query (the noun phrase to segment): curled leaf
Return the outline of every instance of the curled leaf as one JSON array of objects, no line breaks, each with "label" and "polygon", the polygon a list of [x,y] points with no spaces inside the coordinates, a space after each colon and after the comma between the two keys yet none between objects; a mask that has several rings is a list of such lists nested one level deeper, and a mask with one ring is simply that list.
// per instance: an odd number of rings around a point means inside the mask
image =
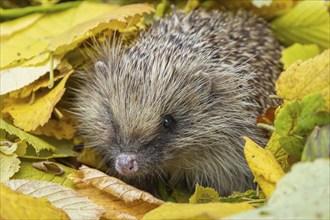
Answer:
[{"label": "curled leaf", "polygon": [[77,191],[83,195],[87,196],[96,203],[106,208],[107,212],[103,216],[103,218],[112,219],[139,219],[146,213],[162,204],[162,201],[143,191],[137,189],[113,177],[108,176],[100,171],[83,166],[82,166],[78,172],[70,176],[78,188]]},{"label": "curled leaf", "polygon": [[54,172],[56,176],[57,175],[60,175],[64,173],[64,169],[58,165],[52,162],[46,161],[39,161],[41,162],[36,162],[32,163],[32,166],[40,170],[47,172]]}]

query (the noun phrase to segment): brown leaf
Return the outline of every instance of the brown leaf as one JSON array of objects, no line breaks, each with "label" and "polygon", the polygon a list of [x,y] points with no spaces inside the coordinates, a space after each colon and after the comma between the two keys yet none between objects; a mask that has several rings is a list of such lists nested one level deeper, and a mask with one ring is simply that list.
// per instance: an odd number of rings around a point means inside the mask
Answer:
[{"label": "brown leaf", "polygon": [[143,218],[144,214],[164,203],[162,201],[154,197],[150,194],[135,188],[113,177],[108,176],[102,172],[94,169],[89,168],[86,166],[82,166],[79,171],[68,177],[76,184],[78,192],[94,201],[95,203],[100,205],[107,209],[107,211],[103,216],[103,218],[110,219],[138,219]]},{"label": "brown leaf", "polygon": [[64,169],[56,164],[52,162],[46,161],[39,161],[41,162],[36,162],[32,163],[32,166],[37,169],[44,171],[48,173],[50,172],[54,172],[56,176],[57,175],[62,175],[64,173]]}]

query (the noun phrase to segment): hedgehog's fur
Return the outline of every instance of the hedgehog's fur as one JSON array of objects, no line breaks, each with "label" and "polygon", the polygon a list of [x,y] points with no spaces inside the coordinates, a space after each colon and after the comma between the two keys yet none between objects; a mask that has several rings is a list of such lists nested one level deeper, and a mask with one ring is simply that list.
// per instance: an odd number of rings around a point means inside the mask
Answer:
[{"label": "hedgehog's fur", "polygon": [[[186,14],[177,12],[170,16],[155,22],[132,47],[119,47],[104,45],[98,48],[98,54],[93,59],[95,65],[82,72],[83,85],[79,88],[74,110],[80,121],[80,131],[103,156],[103,162],[109,166],[108,173],[132,182],[142,182],[160,178],[172,185],[183,181],[191,188],[197,183],[217,189],[221,195],[227,195],[234,191],[242,191],[253,187],[253,178],[244,158],[242,136],[247,136],[259,142],[263,140],[256,128],[255,117],[271,104],[268,96],[274,93],[274,82],[280,71],[280,46],[274,38],[265,21],[247,12],[240,11],[236,13],[214,11],[208,13],[199,10]],[[128,176],[122,176],[117,173],[114,164],[117,156],[123,153],[136,155],[139,167],[138,171]],[[163,119],[164,115],[171,115],[175,123],[169,128],[163,128]]]}]

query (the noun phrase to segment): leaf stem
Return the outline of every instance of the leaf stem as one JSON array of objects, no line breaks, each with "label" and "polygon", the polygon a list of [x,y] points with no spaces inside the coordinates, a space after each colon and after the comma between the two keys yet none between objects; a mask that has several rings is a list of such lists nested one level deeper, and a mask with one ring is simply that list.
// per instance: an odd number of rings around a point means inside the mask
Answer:
[{"label": "leaf stem", "polygon": [[257,123],[257,127],[260,128],[270,131],[275,132],[275,127],[274,126],[263,123]]}]

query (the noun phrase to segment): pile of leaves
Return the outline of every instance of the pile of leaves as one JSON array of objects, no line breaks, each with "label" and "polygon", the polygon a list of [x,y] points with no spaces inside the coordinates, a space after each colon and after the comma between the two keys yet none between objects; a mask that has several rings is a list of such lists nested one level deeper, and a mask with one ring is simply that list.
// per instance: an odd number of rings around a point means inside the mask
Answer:
[{"label": "pile of leaves", "polygon": [[[1,91],[0,155],[1,219],[197,219],[265,219],[291,218],[330,219],[329,209],[330,101],[330,30],[329,4],[324,1],[271,0],[259,1],[231,1],[227,0],[215,1],[163,1],[154,5],[141,3],[124,5],[86,2],[36,1],[33,6],[11,9],[1,9],[0,62]],[[245,156],[258,184],[257,189],[221,198],[214,189],[197,186],[192,196],[179,189],[173,189],[170,194],[160,186],[165,202],[103,173],[96,154],[86,149],[80,154],[79,146],[85,142],[76,132],[77,121],[69,112],[66,88],[72,79],[72,73],[87,60],[79,53],[91,38],[103,36],[111,37],[115,33],[125,33],[137,38],[136,29],[142,29],[156,18],[172,11],[172,3],[187,12],[201,6],[207,10],[225,7],[229,10],[250,10],[265,18],[284,47],[281,60],[285,68],[276,83],[276,98],[282,99],[283,103],[275,109],[269,109],[266,114],[258,118],[258,126],[272,131],[267,146],[260,147],[246,136]],[[4,1],[2,7],[9,6],[10,1]],[[83,165],[75,169],[77,163]]]}]

